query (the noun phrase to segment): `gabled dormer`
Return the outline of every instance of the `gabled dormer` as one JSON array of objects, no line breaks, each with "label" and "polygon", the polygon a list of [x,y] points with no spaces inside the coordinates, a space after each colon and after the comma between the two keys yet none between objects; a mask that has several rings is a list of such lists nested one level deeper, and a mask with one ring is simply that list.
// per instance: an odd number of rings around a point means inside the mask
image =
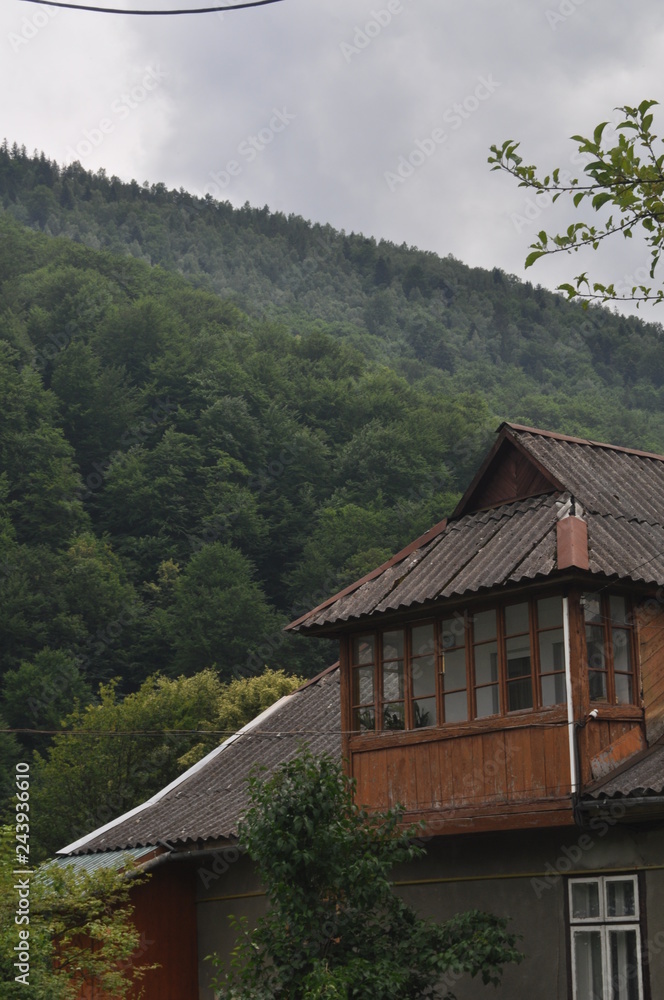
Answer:
[{"label": "gabled dormer", "polygon": [[664,457],[511,424],[502,424],[496,442],[451,517],[437,525],[383,565],[289,626],[297,631],[340,638],[343,746],[360,802],[374,809],[402,803],[411,819],[423,819],[430,833],[573,823],[573,807],[584,788],[643,749],[664,731]]},{"label": "gabled dormer", "polygon": [[497,439],[460,501],[452,516],[457,519],[463,515],[545,494],[564,491],[564,487],[549,470],[522,445],[515,433],[517,426],[504,423],[499,429]]}]

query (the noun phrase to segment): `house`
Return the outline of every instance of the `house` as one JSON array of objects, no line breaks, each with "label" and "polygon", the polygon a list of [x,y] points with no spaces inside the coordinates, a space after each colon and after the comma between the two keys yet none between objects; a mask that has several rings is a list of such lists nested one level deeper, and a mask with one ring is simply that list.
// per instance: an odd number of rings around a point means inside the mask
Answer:
[{"label": "house", "polygon": [[[235,848],[237,809],[232,824],[224,818],[239,800],[234,746],[251,757],[276,724],[281,734],[292,711],[293,728],[330,750],[339,730],[332,685],[340,700],[340,751],[356,784],[357,801],[375,811],[401,803],[408,820],[422,822],[427,856],[395,873],[395,885],[420,912],[442,919],[462,909],[481,908],[511,917],[527,959],[506,972],[499,998],[540,996],[548,1000],[647,1000],[664,996],[664,457],[507,423],[452,515],[372,572],[288,626],[293,631],[340,640],[340,665],[264,713],[235,742],[221,747],[148,804],[64,850],[66,855],[160,847],[162,876],[202,863],[206,851]],[[260,891],[246,857],[195,893],[199,955],[224,941],[223,912],[254,914]],[[481,984],[449,982],[461,1000],[485,996]],[[326,734],[319,729],[336,717]],[[201,976],[201,997],[209,997]]]},{"label": "house", "polygon": [[251,864],[238,846],[238,823],[247,804],[246,781],[254,766],[272,768],[293,757],[304,743],[315,754],[340,755],[339,672],[337,663],[290,694],[284,696],[149,800],[59,851],[58,862],[86,870],[105,865],[120,871],[145,871],[151,878],[133,889],[134,921],[141,935],[136,964],[157,965],[144,979],[144,1000],[212,1000],[213,993],[207,985],[214,969],[206,957],[215,951],[227,957],[231,946],[228,917],[232,914],[253,918],[264,908],[264,893]]}]

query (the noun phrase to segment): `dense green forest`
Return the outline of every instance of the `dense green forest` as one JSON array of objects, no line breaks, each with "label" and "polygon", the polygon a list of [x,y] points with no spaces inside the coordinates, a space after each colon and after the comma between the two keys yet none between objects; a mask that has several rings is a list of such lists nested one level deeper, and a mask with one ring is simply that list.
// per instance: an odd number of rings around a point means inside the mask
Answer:
[{"label": "dense green forest", "polygon": [[[193,198],[185,192],[94,174],[4,145],[0,150],[0,560],[1,728],[49,730],[82,727],[99,706],[211,668],[221,684],[258,677],[267,668],[310,677],[336,658],[332,643],[283,635],[282,625],[384,559],[450,511],[502,418],[660,451],[664,450],[664,362],[661,326],[575,305],[502,272],[467,268],[460,262],[258,209]],[[0,763],[6,771],[17,755],[33,754],[44,784],[59,746],[43,734],[0,735]],[[122,812],[177,772],[187,747],[132,786],[115,810]],[[148,728],[174,728],[174,716],[166,713]]]}]

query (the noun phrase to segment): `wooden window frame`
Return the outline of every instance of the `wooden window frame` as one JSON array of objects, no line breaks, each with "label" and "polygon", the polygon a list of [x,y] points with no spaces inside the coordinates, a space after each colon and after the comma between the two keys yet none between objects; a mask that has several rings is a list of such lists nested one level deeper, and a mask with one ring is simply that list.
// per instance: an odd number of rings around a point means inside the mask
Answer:
[{"label": "wooden window frame", "polygon": [[[585,588],[580,597],[585,658],[585,662],[588,673],[588,696],[590,706],[606,705],[622,707],[640,705],[640,680],[638,666],[638,649],[635,623],[636,619],[633,603],[629,595],[618,590],[603,590],[593,591]],[[603,631],[603,642],[606,665],[606,675],[607,695],[606,699],[590,699],[589,676],[593,669],[589,663],[586,628],[593,624],[599,624]],[[616,628],[628,634],[628,644],[631,666],[631,672],[617,671],[617,673],[631,677],[632,697],[629,702],[617,702],[616,697],[614,643],[613,633]],[[585,615],[585,603],[584,599],[586,594],[591,595],[597,594],[600,599],[600,623],[587,622]],[[625,602],[625,623],[617,623],[611,618],[610,603],[611,597],[621,597]]]},{"label": "wooden window frame", "polygon": [[[353,733],[389,733],[424,730],[444,726],[465,725],[490,719],[519,717],[529,713],[557,708],[567,702],[558,702],[544,706],[542,702],[542,679],[540,649],[540,636],[544,633],[561,629],[563,625],[539,626],[537,602],[550,597],[559,598],[562,610],[563,593],[559,590],[548,590],[537,595],[507,598],[471,609],[458,609],[445,615],[431,616],[402,624],[389,625],[380,629],[366,629],[349,636],[348,657],[350,688],[349,692],[350,726]],[[484,644],[474,642],[474,615],[483,611],[495,611],[498,676],[499,709],[497,713],[478,718],[476,704],[475,646]],[[412,640],[413,629],[432,625],[434,636],[435,691],[436,720],[426,727],[414,727],[413,669]],[[446,722],[444,684],[442,623],[453,619],[463,620],[463,641],[450,649],[464,649],[466,669],[466,719]],[[383,702],[383,635],[390,632],[402,632],[404,637],[404,729],[384,728],[383,706],[391,702]],[[527,636],[529,641],[531,666],[530,675],[532,706],[508,710],[507,638]],[[370,706],[355,702],[355,671],[361,664],[354,664],[353,650],[354,640],[371,637],[374,645],[373,679],[374,697],[372,706],[374,714],[374,729],[355,728],[355,714],[358,709]],[[528,609],[528,631],[506,634],[505,609],[516,604],[526,604]],[[545,676],[560,674],[564,677],[564,671],[547,671]],[[569,694],[565,686],[566,699]]]},{"label": "wooden window frame", "polygon": [[[567,879],[567,894],[566,907],[568,931],[568,943],[570,962],[570,972],[573,1000],[586,1000],[579,996],[576,963],[575,933],[593,931],[600,934],[603,995],[608,1000],[613,994],[611,986],[610,951],[609,936],[611,931],[629,930],[636,931],[638,987],[638,1000],[649,1000],[648,978],[644,966],[644,952],[643,943],[645,939],[643,887],[642,881],[637,873],[623,873],[600,874],[589,872],[587,875]],[[605,912],[607,884],[615,882],[631,882],[634,888],[634,915],[611,917]],[[572,897],[573,887],[578,884],[597,884],[598,888],[599,914],[595,917],[573,917]]]}]

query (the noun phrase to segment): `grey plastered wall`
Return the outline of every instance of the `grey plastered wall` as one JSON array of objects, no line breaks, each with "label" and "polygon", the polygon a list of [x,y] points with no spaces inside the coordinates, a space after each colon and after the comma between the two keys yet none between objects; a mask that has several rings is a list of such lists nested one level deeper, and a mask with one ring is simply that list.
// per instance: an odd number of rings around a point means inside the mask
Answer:
[{"label": "grey plastered wall", "polygon": [[[442,921],[463,910],[480,909],[511,918],[510,927],[522,937],[518,945],[526,957],[520,965],[507,967],[502,985],[497,991],[467,977],[447,982],[459,1000],[518,1000],[535,997],[539,1000],[568,1000],[568,933],[566,921],[567,876],[609,870],[643,870],[646,884],[647,935],[651,948],[652,1000],[664,998],[664,871],[651,867],[664,864],[664,827],[636,827],[596,821],[593,828],[583,831],[574,827],[435,838],[425,844],[426,857],[394,871],[398,892],[423,916]],[[252,862],[231,850],[209,858],[199,864],[197,876],[197,902],[200,999],[214,1000],[208,986],[211,967],[203,958],[215,950],[227,960],[234,942],[228,915],[247,916],[250,927],[265,909],[265,899]]]},{"label": "grey plastered wall", "polygon": [[[521,964],[507,967],[502,985],[497,991],[486,987],[478,979],[448,977],[444,982],[460,1000],[486,1000],[490,997],[505,1000],[536,997],[540,1000],[567,1000],[567,948],[565,924],[565,880],[554,867],[567,831],[530,831],[436,839],[427,845],[427,857],[395,873],[399,892],[422,915],[441,921],[466,910],[479,909],[510,919],[510,930],[521,936],[517,947],[527,956]],[[539,878],[546,870],[547,860],[551,863],[550,876],[547,880]],[[406,884],[421,880],[420,885]]]},{"label": "grey plastered wall", "polygon": [[647,953],[649,957],[650,979],[653,1000],[664,997],[664,871],[648,871],[645,877],[646,886],[647,924],[648,928],[647,939]]},{"label": "grey plastered wall", "polygon": [[245,917],[250,927],[254,926],[259,916],[265,912],[266,901],[253,864],[247,857],[232,846],[220,849],[216,853],[203,859],[197,866],[196,879],[196,905],[198,929],[199,1000],[213,1000],[213,990],[208,986],[214,966],[205,957],[216,952],[224,962],[228,962],[235,939],[229,917]]},{"label": "grey plastered wall", "polygon": [[467,977],[447,983],[460,1000],[486,1000],[490,996],[502,1000],[536,997],[540,1000],[569,1000],[568,933],[566,917],[567,878],[592,872],[641,870],[646,885],[647,937],[651,953],[650,974],[653,1000],[664,998],[664,871],[656,867],[664,864],[664,830],[661,826],[637,827],[597,821],[591,829],[581,830],[574,827],[434,839],[427,844],[427,857],[395,872],[399,893],[422,914],[441,921],[463,910],[482,909],[510,919],[510,928],[522,937],[518,945],[526,957],[519,966],[507,966],[502,986],[496,992]]}]

